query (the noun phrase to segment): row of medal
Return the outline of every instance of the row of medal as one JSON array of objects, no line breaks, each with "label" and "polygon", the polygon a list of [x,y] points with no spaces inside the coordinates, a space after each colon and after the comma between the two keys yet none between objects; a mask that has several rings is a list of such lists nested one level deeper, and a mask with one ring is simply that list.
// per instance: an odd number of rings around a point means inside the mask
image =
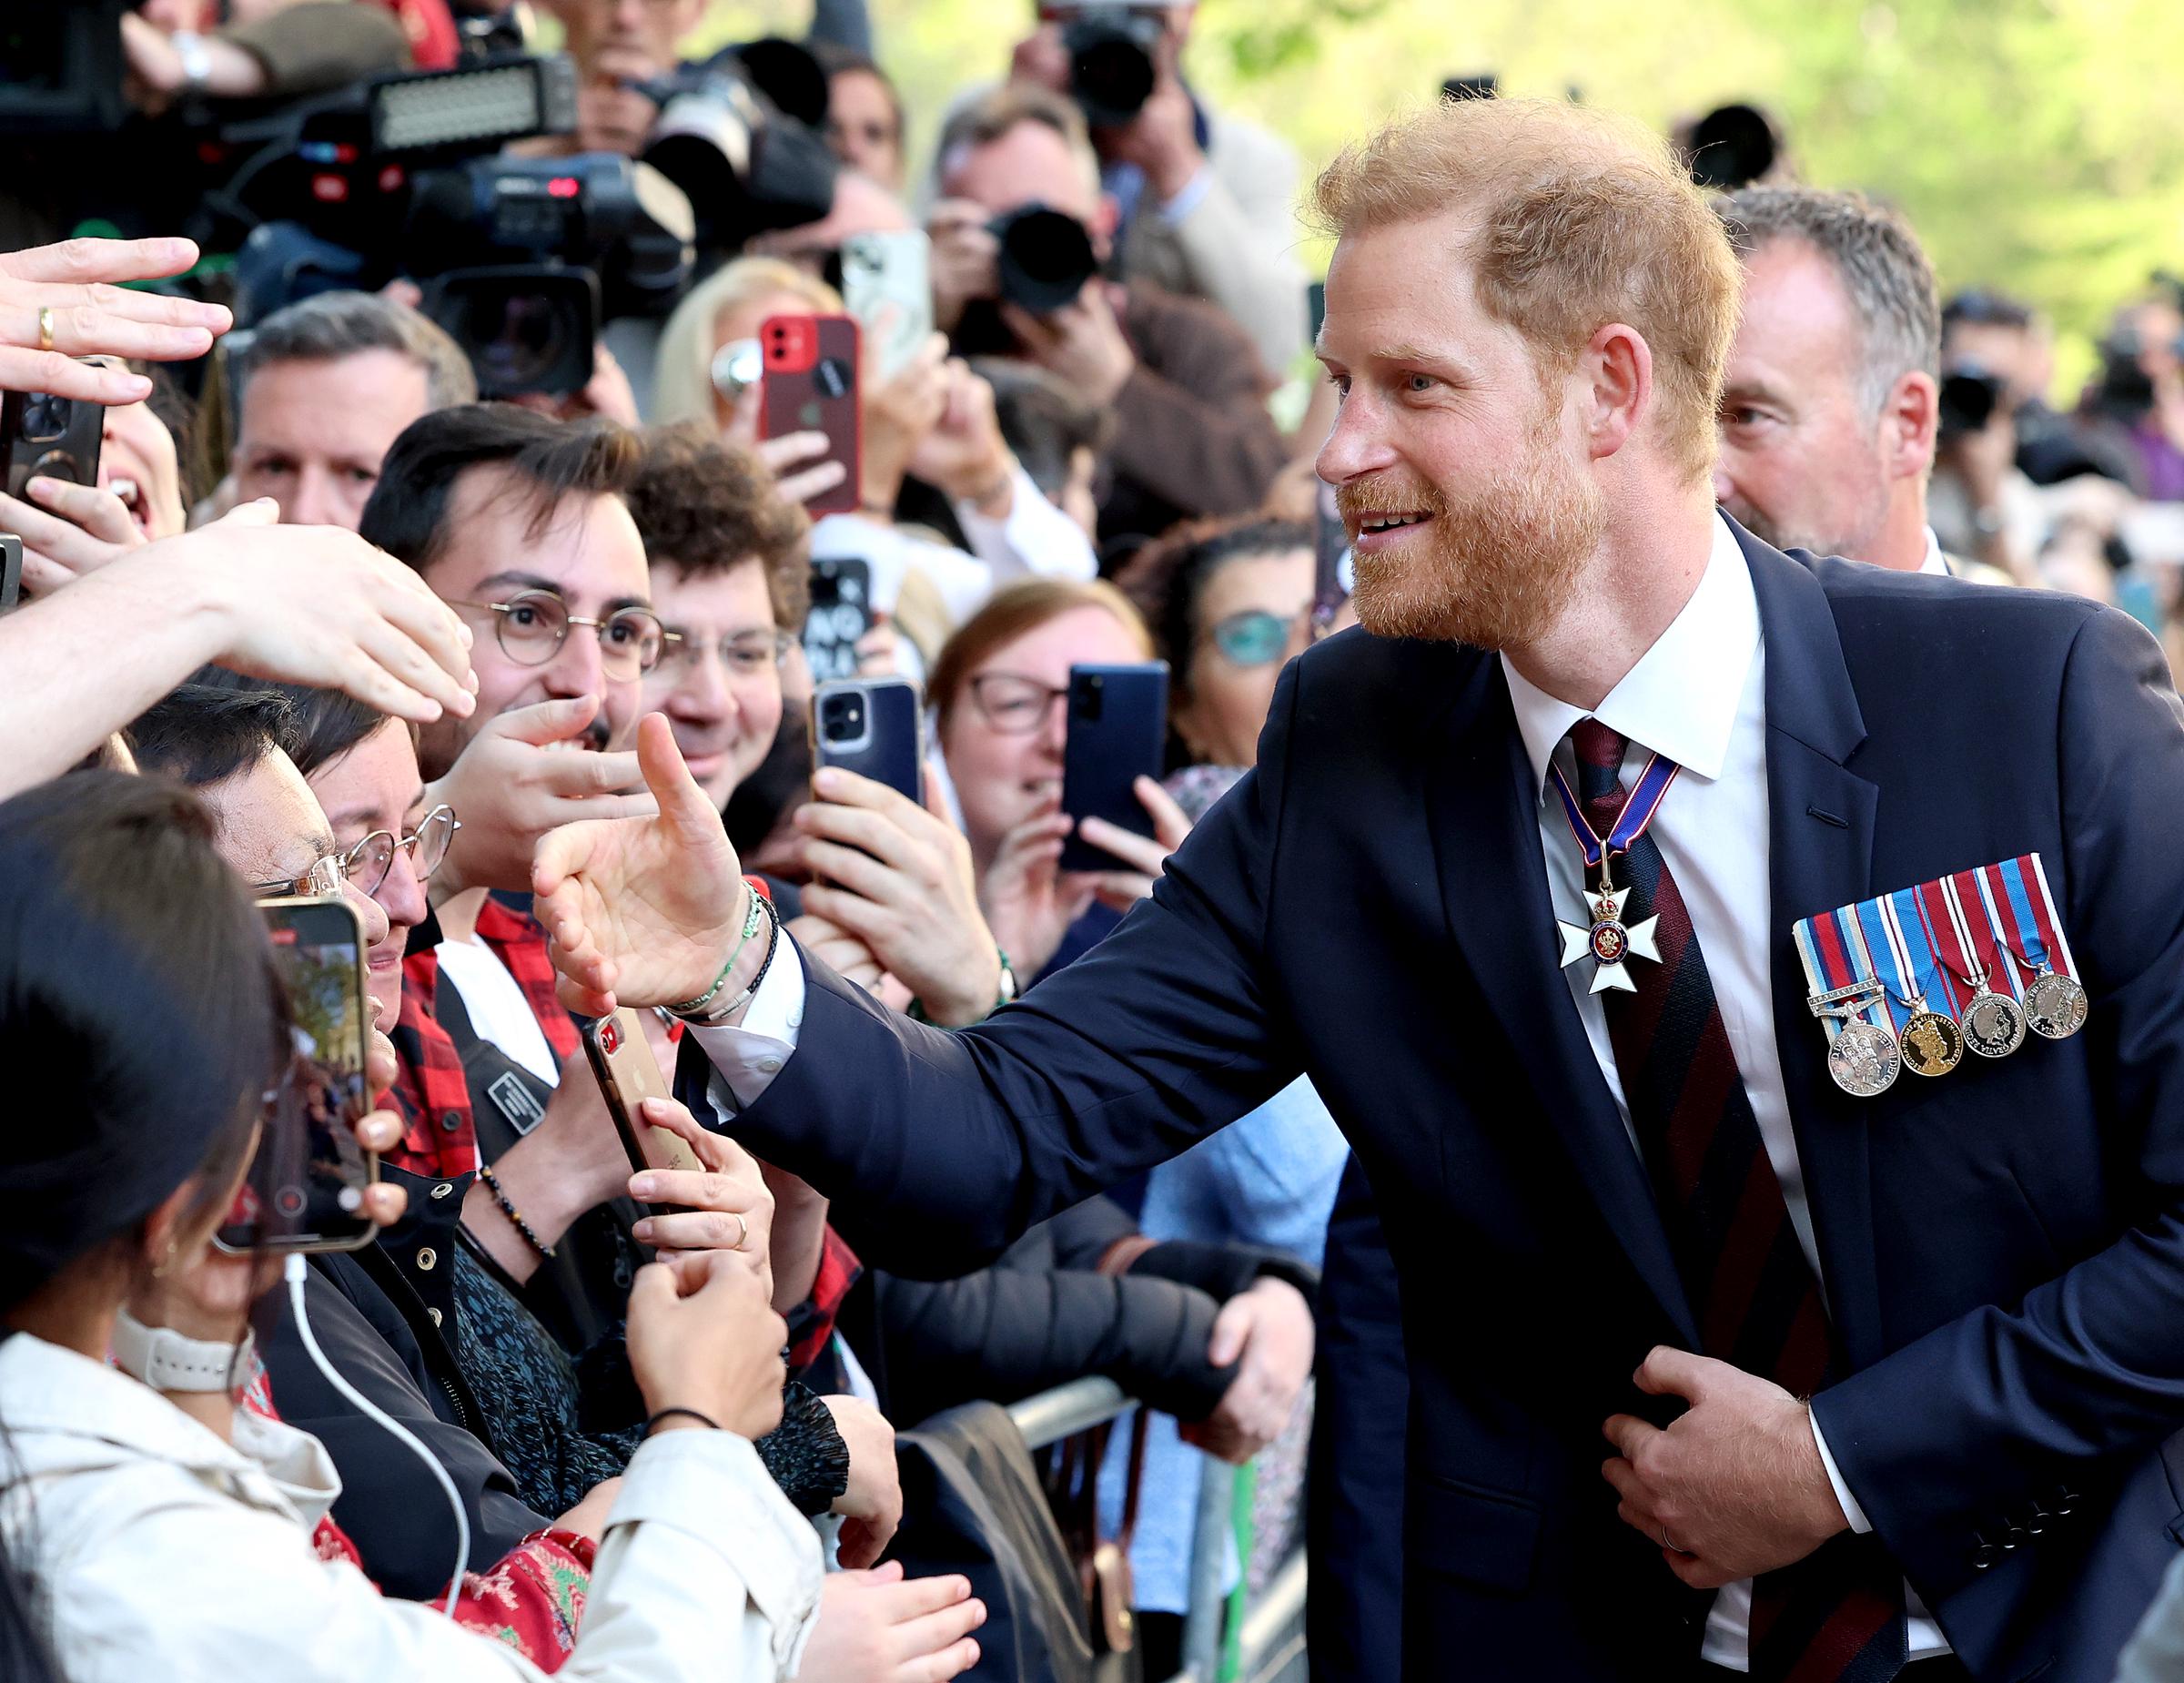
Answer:
[{"label": "row of medal", "polygon": [[1896,891],[1799,921],[1792,933],[1811,989],[1807,1005],[1827,1028],[1829,1075],[1853,1096],[1873,1097],[1889,1090],[1904,1069],[1922,1077],[1939,1077],[1958,1067],[1966,1053],[1994,1059],[2013,1054],[2033,1035],[2061,1040],[2078,1033],[2087,1020],[2087,1000],[2037,852]]}]

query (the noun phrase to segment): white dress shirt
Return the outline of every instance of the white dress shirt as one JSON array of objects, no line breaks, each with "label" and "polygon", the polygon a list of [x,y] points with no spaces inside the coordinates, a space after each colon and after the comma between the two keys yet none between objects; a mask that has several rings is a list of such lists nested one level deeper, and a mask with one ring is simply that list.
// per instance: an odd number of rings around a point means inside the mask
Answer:
[{"label": "white dress shirt", "polygon": [[[1542,692],[1502,659],[1516,720],[1539,789],[1538,819],[1551,897],[1558,916],[1586,925],[1582,857],[1561,801],[1545,782],[1552,758],[1575,786],[1576,764],[1566,735],[1581,718],[1594,716],[1627,738],[1625,786],[1633,780],[1653,751],[1683,767],[1648,828],[1684,898],[1764,1146],[1778,1177],[1797,1242],[1825,1290],[1776,1045],[1770,975],[1773,930],[1765,753],[1764,648],[1748,565],[1728,525],[1717,518],[1707,568],[1681,613],[1591,715]],[[1703,1658],[1729,1669],[1747,1670],[1751,1583],[1745,1579],[1720,1590],[1711,1609]],[[1592,966],[1582,961],[1563,972],[1603,1079],[1638,1150],[1600,997],[1589,992]],[[1949,1645],[1906,1586],[1909,1658],[1946,1652]],[[1854,1531],[1871,1527],[1841,1478],[1815,1421],[1814,1433],[1832,1485]]]},{"label": "white dress shirt", "polygon": [[[1748,567],[1729,526],[1717,517],[1708,564],[1685,608],[1592,715],[1628,738],[1626,785],[1653,750],[1683,767],[1649,828],[1684,899],[1762,1141],[1779,1181],[1797,1242],[1825,1292],[1775,1039],[1770,968],[1772,942],[1789,934],[1772,928],[1763,632]],[[1558,797],[1546,786],[1547,766],[1557,755],[1574,786],[1575,757],[1563,738],[1585,713],[1531,685],[1504,657],[1502,667],[1538,791],[1538,823],[1553,908],[1572,924],[1587,924],[1581,855]],[[713,1097],[728,1110],[754,1101],[794,1048],[805,998],[802,964],[778,962],[763,979],[741,1027],[696,1031],[717,1071]],[[1721,1589],[1710,1613],[1703,1658],[1732,1670],[1747,1670],[1751,1584],[1747,1579]],[[1638,1150],[1600,998],[1589,993],[1590,967],[1581,962],[1564,973],[1603,1077]],[[1908,1658],[1950,1652],[1939,1628],[1906,1584]],[[1835,1492],[1854,1531],[1869,1532],[1871,1524],[1842,1479],[1815,1420],[1814,1435]]]}]

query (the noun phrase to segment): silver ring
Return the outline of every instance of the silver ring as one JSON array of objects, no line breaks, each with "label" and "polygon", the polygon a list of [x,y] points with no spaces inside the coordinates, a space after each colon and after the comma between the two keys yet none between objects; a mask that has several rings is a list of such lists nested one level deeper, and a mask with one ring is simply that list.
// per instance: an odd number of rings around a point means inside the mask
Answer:
[{"label": "silver ring", "polygon": [[749,1235],[747,1221],[742,1213],[731,1212],[739,1223],[739,1237],[733,1245],[730,1247],[733,1251],[741,1252],[744,1250]]},{"label": "silver ring", "polygon": [[1674,1544],[1663,1525],[1660,1528],[1660,1537],[1663,1547],[1672,1553],[1681,1556],[1688,1556],[1692,1551],[1684,1550]]}]

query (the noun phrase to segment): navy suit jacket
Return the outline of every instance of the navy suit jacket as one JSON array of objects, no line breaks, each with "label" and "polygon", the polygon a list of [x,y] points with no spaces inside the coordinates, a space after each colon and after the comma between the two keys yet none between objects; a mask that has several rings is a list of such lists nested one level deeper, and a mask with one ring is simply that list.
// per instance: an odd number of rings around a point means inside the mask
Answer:
[{"label": "navy suit jacket", "polygon": [[[1707,1608],[1614,1514],[1601,1422],[1643,1404],[1630,1380],[1650,1346],[1699,1343],[1649,1188],[1561,976],[1531,778],[1497,658],[1471,648],[1341,634],[1308,652],[1282,675],[1255,771],[1200,823],[1150,898],[1094,952],[978,1029],[949,1036],[894,1018],[815,967],[798,1053],[736,1129],[753,1149],[835,1193],[837,1223],[883,1267],[939,1274],[986,1261],[1031,1222],[1177,1152],[1308,1072],[1368,1170],[1400,1282],[1410,1379],[1403,1611],[1407,1677],[1651,1680],[1695,1656]],[[2184,1530],[2184,721],[2156,644],[2129,618],[2076,599],[1783,555],[1743,535],[1764,633],[1774,1016],[1782,1065],[1833,1318],[1851,1374],[1813,1403],[1849,1488],[1977,1678],[2103,1683]],[[2093,1002],[2085,1031],[1857,1101],[1833,1087],[1789,934],[1795,919],[1873,894],[2037,849]]]}]

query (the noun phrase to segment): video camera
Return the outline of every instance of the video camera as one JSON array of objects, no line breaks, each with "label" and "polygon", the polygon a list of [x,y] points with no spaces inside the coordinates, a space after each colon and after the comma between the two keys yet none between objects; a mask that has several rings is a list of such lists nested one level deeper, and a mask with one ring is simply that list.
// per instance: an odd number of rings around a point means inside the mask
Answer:
[{"label": "video camera", "polygon": [[382,76],[244,127],[263,145],[226,190],[243,219],[256,223],[238,259],[238,316],[246,325],[298,299],[330,289],[373,289],[400,276],[422,285],[425,309],[466,348],[486,397],[579,390],[592,376],[597,331],[606,315],[664,312],[687,283],[694,257],[672,209],[646,204],[629,160],[600,154],[552,158],[503,157],[500,148],[513,140],[574,130],[577,74],[567,56],[510,57],[441,72]]},{"label": "video camera", "polygon": [[701,251],[730,253],[756,234],[822,219],[832,208],[838,165],[821,136],[826,100],[826,76],[808,51],[786,42],[764,41],[725,50],[709,60],[680,66],[673,74],[640,87],[661,108],[642,159],[684,192],[697,219],[695,240]]}]

